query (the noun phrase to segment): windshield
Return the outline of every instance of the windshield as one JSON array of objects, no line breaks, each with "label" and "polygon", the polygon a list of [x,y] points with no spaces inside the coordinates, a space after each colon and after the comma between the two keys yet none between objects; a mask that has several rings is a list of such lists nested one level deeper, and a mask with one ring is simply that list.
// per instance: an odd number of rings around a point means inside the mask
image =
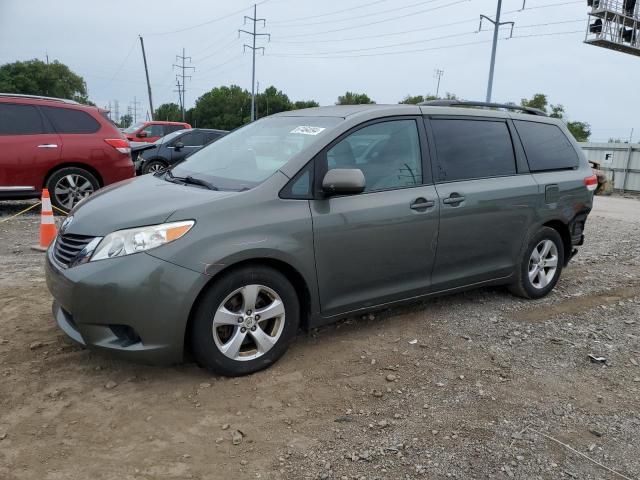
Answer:
[{"label": "windshield", "polygon": [[138,122],[124,130],[125,133],[134,133],[146,123],[144,122]]},{"label": "windshield", "polygon": [[324,136],[336,125],[341,122],[342,118],[324,117],[268,117],[244,126],[189,156],[185,161],[172,168],[172,174],[176,177],[192,176],[206,181],[223,190],[243,190],[254,187],[265,180],[283,166],[295,155],[319,138]]},{"label": "windshield", "polygon": [[174,132],[168,134],[163,137],[160,138],[154,142],[152,142],[156,145],[160,145],[167,142],[180,135],[190,130],[188,130],[182,129],[184,130],[178,130]]}]

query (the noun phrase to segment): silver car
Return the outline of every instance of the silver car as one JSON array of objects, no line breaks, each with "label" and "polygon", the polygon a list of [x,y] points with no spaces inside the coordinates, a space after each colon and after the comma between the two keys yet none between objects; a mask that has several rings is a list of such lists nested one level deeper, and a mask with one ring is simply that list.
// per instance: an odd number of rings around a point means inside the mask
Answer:
[{"label": "silver car", "polygon": [[82,202],[67,219],[46,257],[46,280],[54,298],[53,313],[59,327],[80,344],[151,362],[179,362],[188,348],[202,366],[226,376],[247,374],[267,367],[283,355],[299,328],[315,327],[348,316],[404,302],[489,285],[506,285],[517,295],[537,299],[551,292],[582,239],[597,180],[564,123],[531,109],[485,108],[493,105],[443,102],[433,105],[366,105],[325,107],[280,113],[247,125],[199,151],[167,171],[125,181],[102,190]]}]

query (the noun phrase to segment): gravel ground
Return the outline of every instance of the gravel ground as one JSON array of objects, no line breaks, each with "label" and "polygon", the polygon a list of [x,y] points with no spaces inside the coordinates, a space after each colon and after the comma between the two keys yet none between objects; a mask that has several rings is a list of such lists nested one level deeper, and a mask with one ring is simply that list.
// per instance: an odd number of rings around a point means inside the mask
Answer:
[{"label": "gravel ground", "polygon": [[[640,202],[634,199],[598,198],[586,230],[587,240],[552,294],[540,301],[523,301],[500,289],[482,289],[349,320],[299,336],[287,355],[270,370],[239,379],[216,378],[189,363],[171,368],[150,367],[121,362],[71,345],[54,325],[42,272],[42,255],[28,248],[37,241],[38,216],[26,215],[0,225],[0,479],[6,479],[308,479],[443,479],[447,478],[596,479],[640,478]],[[0,220],[28,206],[28,202],[0,203]],[[604,363],[590,361],[589,355],[606,358]]]}]

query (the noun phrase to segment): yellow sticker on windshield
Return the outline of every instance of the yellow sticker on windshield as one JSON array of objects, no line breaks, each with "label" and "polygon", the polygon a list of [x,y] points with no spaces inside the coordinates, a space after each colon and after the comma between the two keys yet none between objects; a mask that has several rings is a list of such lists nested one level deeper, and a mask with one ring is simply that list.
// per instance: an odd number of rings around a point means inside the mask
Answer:
[{"label": "yellow sticker on windshield", "polygon": [[309,135],[317,135],[326,129],[324,127],[304,126],[299,126],[290,132],[291,133]]}]

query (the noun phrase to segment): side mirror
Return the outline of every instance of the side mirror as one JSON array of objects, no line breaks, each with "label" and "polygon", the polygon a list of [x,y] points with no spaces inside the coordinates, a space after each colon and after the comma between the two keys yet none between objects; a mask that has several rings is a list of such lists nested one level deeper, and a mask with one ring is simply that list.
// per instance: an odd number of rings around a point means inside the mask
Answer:
[{"label": "side mirror", "polygon": [[183,142],[176,142],[174,145],[175,150],[178,151],[185,147]]},{"label": "side mirror", "polygon": [[363,172],[359,169],[330,169],[325,175],[323,179],[322,186],[323,191],[328,195],[340,195],[357,194],[364,191],[366,184],[365,178]]},{"label": "side mirror", "polygon": [[145,131],[142,131],[138,132],[136,136],[140,138],[143,138],[147,137],[147,133]]}]

